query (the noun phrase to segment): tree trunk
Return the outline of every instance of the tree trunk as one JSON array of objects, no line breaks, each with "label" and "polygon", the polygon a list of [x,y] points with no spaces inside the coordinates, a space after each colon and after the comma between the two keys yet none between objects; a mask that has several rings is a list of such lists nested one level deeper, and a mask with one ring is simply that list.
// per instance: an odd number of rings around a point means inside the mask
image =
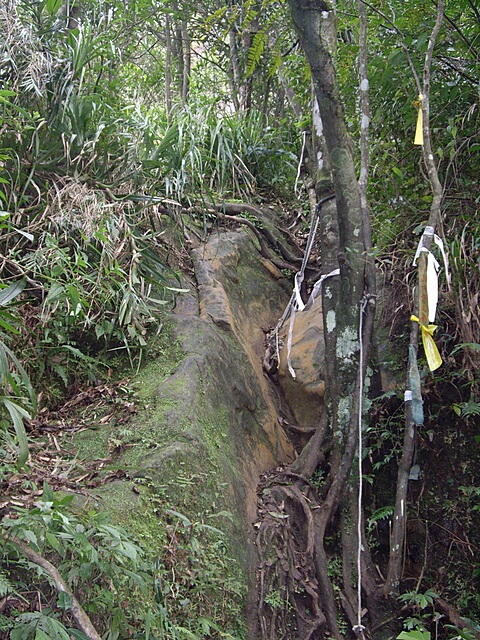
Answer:
[{"label": "tree trunk", "polygon": [[229,30],[229,40],[230,62],[231,72],[229,76],[232,98],[236,112],[240,110],[240,103],[239,99],[240,87],[240,65],[238,51],[236,31],[232,25]]},{"label": "tree trunk", "polygon": [[165,18],[166,53],[165,68],[165,95],[167,118],[169,122],[171,120],[172,106],[172,97],[171,92],[172,76],[171,72],[172,60],[172,47],[171,28],[170,17],[166,13]]},{"label": "tree trunk", "polygon": [[182,57],[182,78],[181,97],[183,106],[185,106],[187,102],[189,92],[191,68],[191,43],[186,20],[181,20],[180,29],[182,45],[181,49]]},{"label": "tree trunk", "polygon": [[[312,72],[312,78],[328,154],[336,200],[336,208],[321,212],[322,263],[325,269],[339,267],[340,277],[327,280],[323,290],[323,308],[326,349],[325,396],[329,431],[333,437],[333,447],[330,457],[330,472],[323,503],[314,513],[315,546],[317,574],[324,612],[330,632],[336,638],[341,638],[337,623],[331,581],[326,570],[325,559],[324,538],[327,527],[338,510],[355,457],[361,420],[363,381],[373,318],[374,304],[366,285],[367,249],[369,245],[369,232],[368,209],[362,205],[351,146],[338,89],[332,52],[336,37],[333,11],[328,3],[315,0],[289,0],[293,21]],[[360,603],[350,596],[345,607],[350,616]],[[355,629],[358,636],[363,637],[363,628],[360,623]],[[351,546],[351,537],[344,540]],[[360,565],[366,567],[364,560],[360,559]]]},{"label": "tree trunk", "polygon": [[[387,576],[383,590],[386,595],[399,593],[407,517],[407,500],[409,473],[413,459],[416,440],[416,425],[423,424],[423,414],[419,417],[412,414],[412,407],[415,400],[415,391],[418,395],[417,402],[421,404],[420,389],[420,379],[417,362],[419,324],[415,321],[411,325],[409,355],[409,370],[407,378],[407,388],[410,394],[405,399],[405,429],[403,450],[398,472],[396,499],[394,514]],[[441,219],[441,205],[443,190],[439,179],[432,149],[429,116],[430,72],[434,46],[443,20],[444,0],[438,0],[436,21],[429,40],[425,59],[421,92],[422,98],[420,106],[423,112],[423,157],[433,197],[428,221],[422,240],[424,249],[429,250],[435,230]],[[429,324],[428,315],[428,303],[422,302],[422,293],[417,293],[414,305],[413,314],[424,326]],[[418,259],[418,292],[426,278],[427,262],[426,253],[422,251]]]},{"label": "tree trunk", "polygon": [[[336,221],[338,225],[338,244],[337,257],[340,274],[338,301],[334,300],[330,286],[325,287],[327,294],[324,298],[325,307],[324,311],[327,343],[327,361],[331,367],[326,380],[329,416],[332,430],[336,437],[338,463],[334,465],[336,472],[341,464],[341,456],[346,449],[344,444],[351,428],[352,393],[357,375],[360,343],[358,334],[359,316],[359,305],[364,293],[365,256],[364,251],[362,209],[351,144],[347,132],[341,103],[336,82],[335,71],[329,47],[334,29],[333,18],[330,6],[326,3],[313,0],[289,0],[293,20],[312,71],[312,75],[330,161],[336,198]],[[343,488],[339,486],[339,495]]]}]

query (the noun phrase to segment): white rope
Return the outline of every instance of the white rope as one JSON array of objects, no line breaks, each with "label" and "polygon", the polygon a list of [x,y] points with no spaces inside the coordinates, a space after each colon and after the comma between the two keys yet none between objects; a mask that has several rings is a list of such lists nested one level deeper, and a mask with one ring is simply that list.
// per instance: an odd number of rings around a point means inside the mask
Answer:
[{"label": "white rope", "polygon": [[298,188],[298,183],[300,179],[302,165],[303,163],[306,145],[306,131],[303,131],[303,137],[302,148],[300,157],[297,169],[297,173],[294,186],[294,192],[297,198],[301,197],[300,196],[300,191]]},{"label": "white rope", "polygon": [[296,313],[296,309],[295,305],[292,305],[290,315],[290,319],[288,335],[287,342],[287,363],[288,369],[291,375],[295,380],[296,374],[291,362],[291,351],[293,336],[293,331]]},{"label": "white rope", "polygon": [[328,277],[339,274],[339,269],[336,269],[327,274],[321,276],[315,284],[314,288],[306,305],[302,298],[301,287],[304,281],[305,273],[312,250],[317,232],[320,219],[319,214],[322,204],[334,198],[334,195],[330,195],[318,202],[312,213],[312,217],[308,237],[300,269],[296,274],[294,280],[294,288],[289,302],[281,318],[275,327],[276,353],[277,361],[280,361],[280,348],[278,335],[286,320],[290,316],[290,322],[287,343],[287,363],[289,371],[293,378],[297,377],[291,362],[291,349],[293,337],[293,331],[296,311],[300,312],[312,305],[316,297],[321,290],[322,283]]},{"label": "white rope", "polygon": [[359,477],[358,504],[357,537],[358,535],[357,560],[357,598],[358,602],[357,615],[357,624],[353,627],[353,631],[362,637],[365,628],[362,624],[362,577],[361,556],[363,548],[362,543],[362,516],[363,494],[363,473],[362,452],[363,448],[362,427],[363,405],[364,382],[363,369],[364,346],[363,343],[363,318],[368,299],[364,297],[360,304],[359,331],[359,342],[360,346],[359,357],[359,393],[358,416],[358,455]]}]

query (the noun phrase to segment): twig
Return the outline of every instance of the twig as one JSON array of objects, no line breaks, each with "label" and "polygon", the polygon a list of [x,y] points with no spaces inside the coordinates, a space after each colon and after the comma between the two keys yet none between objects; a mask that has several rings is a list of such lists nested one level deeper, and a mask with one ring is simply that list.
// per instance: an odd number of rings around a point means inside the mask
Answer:
[{"label": "twig", "polygon": [[390,18],[376,7],[365,0],[361,0],[363,4],[364,4],[388,22],[388,23],[400,37],[400,45],[404,51],[413,76],[417,87],[418,93],[421,93],[421,88],[420,79],[414,65],[407,47],[404,40],[404,34]]}]

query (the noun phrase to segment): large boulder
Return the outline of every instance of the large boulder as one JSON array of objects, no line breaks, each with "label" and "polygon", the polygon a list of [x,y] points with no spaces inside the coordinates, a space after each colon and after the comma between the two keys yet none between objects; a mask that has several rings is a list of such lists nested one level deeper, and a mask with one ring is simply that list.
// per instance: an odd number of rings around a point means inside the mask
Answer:
[{"label": "large boulder", "polygon": [[[283,345],[280,355],[278,373],[278,379],[286,400],[296,420],[295,430],[298,435],[304,432],[307,437],[317,426],[323,407],[325,387],[324,381],[325,349],[321,298],[319,295],[310,308],[295,313],[290,353],[287,345],[290,320],[287,320],[281,332],[281,341]],[[292,374],[288,365],[288,354],[290,358],[290,364],[294,374]]]}]

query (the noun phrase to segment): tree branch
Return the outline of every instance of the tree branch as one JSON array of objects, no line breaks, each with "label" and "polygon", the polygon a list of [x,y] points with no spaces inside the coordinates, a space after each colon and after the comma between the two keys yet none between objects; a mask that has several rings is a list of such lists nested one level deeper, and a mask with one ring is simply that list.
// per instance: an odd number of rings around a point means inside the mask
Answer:
[{"label": "tree branch", "polygon": [[13,544],[30,561],[44,569],[52,579],[55,587],[59,593],[62,592],[68,594],[72,600],[71,612],[80,630],[91,640],[101,640],[101,637],[93,625],[89,617],[64,580],[55,566],[24,542],[15,536],[11,535],[7,537],[3,534],[1,534],[4,540]]},{"label": "tree branch", "polygon": [[387,15],[365,0],[360,1],[388,22],[388,23],[395,31],[400,37],[400,45],[404,51],[406,55],[408,63],[412,72],[417,88],[418,93],[421,93],[421,85],[419,76],[416,70],[407,47],[404,41],[404,34]]}]

